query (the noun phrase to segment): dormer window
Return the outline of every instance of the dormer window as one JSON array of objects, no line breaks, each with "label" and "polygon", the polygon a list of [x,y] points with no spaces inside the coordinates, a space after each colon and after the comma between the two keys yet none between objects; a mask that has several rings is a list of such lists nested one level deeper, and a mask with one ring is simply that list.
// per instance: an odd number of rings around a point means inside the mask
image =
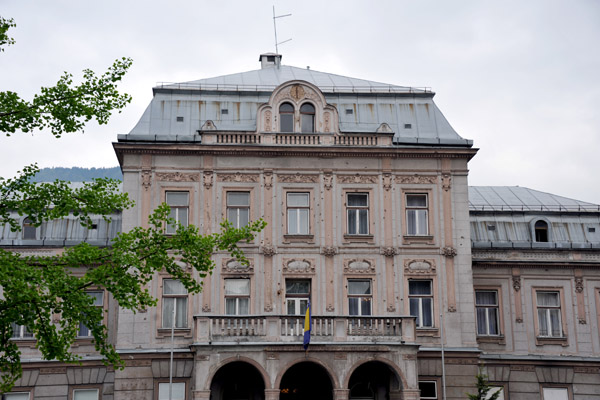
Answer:
[{"label": "dormer window", "polygon": [[535,236],[535,241],[538,242],[548,242],[549,240],[548,229],[548,223],[542,220],[537,220],[534,226]]},{"label": "dormer window", "polygon": [[[280,132],[294,132],[294,107],[289,103],[282,103],[279,109],[280,119]],[[314,116],[314,110],[313,112],[313,118]]]},{"label": "dormer window", "polygon": [[36,238],[36,233],[37,229],[30,218],[25,218],[23,222],[22,235],[23,239],[28,240],[35,240]]},{"label": "dormer window", "polygon": [[300,110],[301,118],[301,132],[306,133],[310,133],[314,132],[315,120],[315,108],[311,103],[306,103],[301,106]]}]

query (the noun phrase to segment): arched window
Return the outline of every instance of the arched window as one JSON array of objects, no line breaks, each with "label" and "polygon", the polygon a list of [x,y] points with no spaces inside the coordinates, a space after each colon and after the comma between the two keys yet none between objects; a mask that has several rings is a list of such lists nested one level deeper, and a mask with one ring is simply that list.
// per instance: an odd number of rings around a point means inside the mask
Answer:
[{"label": "arched window", "polygon": [[542,220],[537,220],[534,226],[535,234],[535,241],[538,242],[548,242],[549,240],[548,229],[548,223]]},{"label": "arched window", "polygon": [[306,103],[301,106],[300,110],[301,116],[301,132],[306,133],[311,133],[315,131],[315,108],[311,103]]},{"label": "arched window", "polygon": [[294,107],[289,103],[282,103],[279,109],[280,121],[280,132],[294,132]]},{"label": "arched window", "polygon": [[22,235],[23,239],[35,240],[36,238],[36,231],[37,229],[30,218],[26,218],[23,220]]}]

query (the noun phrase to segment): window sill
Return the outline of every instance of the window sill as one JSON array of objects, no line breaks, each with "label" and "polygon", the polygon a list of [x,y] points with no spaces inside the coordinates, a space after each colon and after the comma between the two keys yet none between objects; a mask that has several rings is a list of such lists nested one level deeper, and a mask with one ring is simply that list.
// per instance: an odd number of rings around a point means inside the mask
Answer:
[{"label": "window sill", "polygon": [[543,337],[537,336],[536,339],[536,345],[538,346],[549,345],[560,345],[564,347],[568,346],[568,338],[566,337]]},{"label": "window sill", "polygon": [[283,243],[299,242],[314,243],[314,235],[310,234],[306,235],[286,234],[284,235],[283,236]]},{"label": "window sill", "polygon": [[374,237],[374,236],[370,234],[366,235],[358,235],[344,234],[343,239],[347,242],[360,242],[373,243]]},{"label": "window sill", "polygon": [[23,347],[36,348],[37,340],[34,338],[11,338],[10,340],[16,343],[18,347]]},{"label": "window sill", "polygon": [[489,343],[505,345],[506,344],[505,337],[504,335],[498,335],[492,336],[494,335],[491,335],[487,336],[477,336],[477,342],[480,343]]},{"label": "window sill", "polygon": [[410,244],[414,243],[423,244],[423,243],[430,244],[434,244],[434,237],[431,235],[405,235],[404,234],[403,239],[404,244]]},{"label": "window sill", "polygon": [[[192,336],[191,328],[175,328],[172,334],[176,337],[180,337],[191,338]],[[157,331],[157,338],[170,338],[171,334],[171,328],[159,328]]]},{"label": "window sill", "polygon": [[417,327],[416,330],[416,335],[419,337],[439,337],[439,330],[438,328],[430,327],[423,327],[421,328]]}]

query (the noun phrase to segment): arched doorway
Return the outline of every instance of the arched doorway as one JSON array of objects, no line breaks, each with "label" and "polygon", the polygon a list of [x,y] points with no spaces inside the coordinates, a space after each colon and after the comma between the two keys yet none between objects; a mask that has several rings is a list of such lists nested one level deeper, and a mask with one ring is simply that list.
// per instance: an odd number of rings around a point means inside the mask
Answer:
[{"label": "arched doorway", "polygon": [[333,386],[328,372],[321,366],[312,362],[301,362],[288,369],[282,378],[280,386],[280,400],[333,400]]},{"label": "arched doorway", "polygon": [[210,400],[264,400],[265,385],[262,376],[255,367],[245,362],[237,361],[225,365],[219,369],[213,378],[211,384],[211,389]]},{"label": "arched doorway", "polygon": [[398,392],[401,386],[395,372],[387,365],[381,362],[373,361],[361,365],[353,372],[350,378],[348,388],[350,390],[349,397],[350,400],[390,400],[390,392]]}]

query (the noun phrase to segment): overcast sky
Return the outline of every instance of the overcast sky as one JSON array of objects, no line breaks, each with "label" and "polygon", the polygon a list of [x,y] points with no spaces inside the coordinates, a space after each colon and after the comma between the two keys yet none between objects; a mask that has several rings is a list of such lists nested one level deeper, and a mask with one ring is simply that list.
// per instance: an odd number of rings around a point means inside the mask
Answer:
[{"label": "overcast sky", "polygon": [[29,99],[42,86],[52,85],[65,70],[79,77],[85,67],[101,73],[118,57],[132,57],[135,62],[120,88],[134,97],[132,103],[105,126],[88,125],[84,134],[72,134],[56,140],[47,133],[23,134],[0,138],[0,176],[10,177],[25,165],[35,162],[41,167],[64,166],[103,167],[118,165],[112,146],[117,134],[129,133],[152,98],[151,88],[158,82],[181,82],[258,69],[258,54],[274,50],[272,5],[278,14],[294,14],[278,20],[278,40],[293,40],[280,46],[284,64],[403,86],[431,87],[436,93],[435,101],[460,136],[473,140],[479,152],[470,163],[470,185],[517,185],[600,204],[600,0],[466,1],[287,1],[162,1],[0,0],[2,17],[13,17],[18,27],[10,32],[17,42],[0,54],[0,90],[12,90]]}]

